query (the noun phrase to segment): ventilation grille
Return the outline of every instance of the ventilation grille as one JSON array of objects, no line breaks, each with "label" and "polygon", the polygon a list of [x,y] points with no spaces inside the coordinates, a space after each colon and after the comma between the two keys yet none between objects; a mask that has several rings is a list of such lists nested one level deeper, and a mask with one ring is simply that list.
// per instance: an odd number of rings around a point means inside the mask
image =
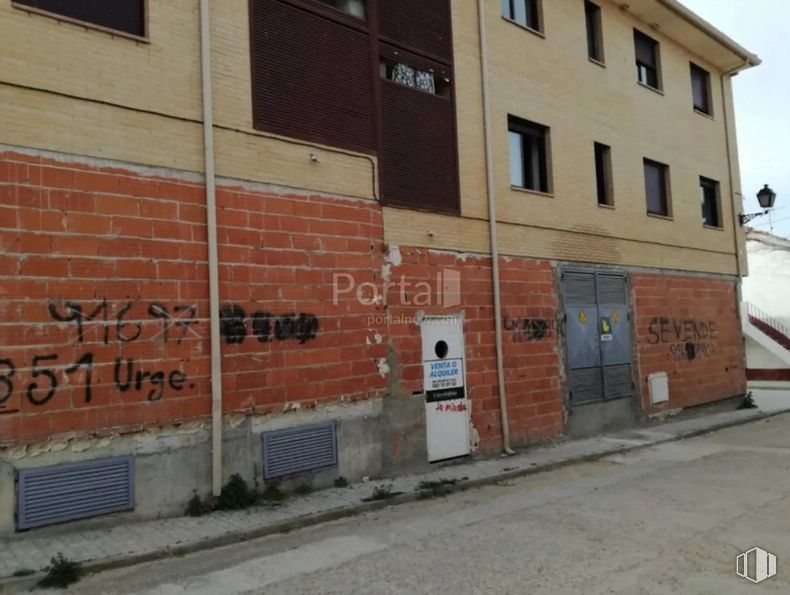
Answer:
[{"label": "ventilation grille", "polygon": [[337,465],[336,423],[332,422],[317,424],[262,433],[264,478],[268,479],[329,468]]},{"label": "ventilation grille", "polygon": [[44,526],[134,509],[134,462],[132,457],[115,458],[82,462],[41,468],[17,470],[17,528],[21,530]]},{"label": "ventilation grille", "polygon": [[623,305],[627,304],[626,278],[621,275],[613,275],[603,274],[598,276],[599,304]]},{"label": "ventilation grille", "polygon": [[577,405],[603,401],[604,397],[604,389],[601,369],[596,367],[587,369],[571,370],[569,373],[569,386],[571,393],[571,398],[572,404]]},{"label": "ventilation grille", "polygon": [[565,303],[571,305],[588,305],[596,303],[596,295],[595,278],[594,274],[583,273],[565,272],[563,279],[564,283]]},{"label": "ventilation grille", "polygon": [[632,397],[634,393],[634,389],[632,377],[631,366],[627,364],[626,365],[610,366],[604,368],[604,378],[606,390],[606,396],[607,400]]}]

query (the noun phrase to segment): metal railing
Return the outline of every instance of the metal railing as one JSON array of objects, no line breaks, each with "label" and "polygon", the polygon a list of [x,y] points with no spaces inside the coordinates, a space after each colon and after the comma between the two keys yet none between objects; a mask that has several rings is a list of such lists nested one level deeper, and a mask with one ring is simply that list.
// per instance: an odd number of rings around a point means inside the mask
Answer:
[{"label": "metal railing", "polygon": [[762,323],[784,337],[790,342],[790,328],[781,322],[767,314],[767,313],[758,308],[753,304],[749,302],[745,302],[747,312],[750,319],[754,319]]}]

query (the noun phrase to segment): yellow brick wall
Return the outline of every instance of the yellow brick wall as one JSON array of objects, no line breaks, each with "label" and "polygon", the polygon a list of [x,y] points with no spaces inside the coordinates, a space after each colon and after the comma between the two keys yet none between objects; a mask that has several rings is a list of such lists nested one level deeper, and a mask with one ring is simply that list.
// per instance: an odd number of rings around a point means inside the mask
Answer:
[{"label": "yellow brick wall", "polygon": [[[638,21],[609,0],[601,1],[606,69],[587,60],[583,0],[543,0],[544,38],[501,19],[498,2],[489,1],[487,7],[495,179],[502,251],[507,254],[735,273],[736,231],[733,226],[720,78],[713,66],[698,58],[692,58],[712,72],[713,120],[692,112],[689,74],[690,52]],[[138,41],[26,11],[0,0],[0,139],[2,143],[195,171],[202,171],[199,29],[198,3],[194,0],[148,0],[148,41]],[[372,199],[376,194],[376,162],[372,157],[255,132],[252,128],[247,0],[213,0],[211,4],[217,164],[218,175]],[[389,242],[484,252],[488,250],[485,162],[476,2],[452,1],[455,51],[462,219],[391,209],[385,211],[385,234]],[[507,148],[507,117],[510,113],[551,127],[553,197],[548,197],[510,189]],[[644,156],[670,164],[674,221],[646,216],[642,164]],[[664,95],[660,95],[636,84],[632,29],[637,25],[661,42]],[[592,141],[612,145],[615,210],[596,206]],[[721,181],[724,230],[709,230],[702,227],[697,184],[700,174]]]},{"label": "yellow brick wall", "polygon": [[[716,68],[608,1],[601,2],[606,68],[588,61],[583,0],[543,0],[544,37],[502,19],[498,2],[486,3],[494,171],[498,220],[516,225],[503,225],[499,233],[501,250],[507,254],[732,273],[736,272],[735,243],[720,76]],[[482,138],[479,47],[475,2],[453,3],[454,15],[463,216],[485,220],[485,165]],[[510,188],[507,134],[508,113],[550,127],[552,197]],[[472,243],[485,251],[479,221],[460,226],[453,219],[398,213],[388,208],[386,236],[393,244],[417,242],[441,248],[471,249]],[[642,165],[644,156],[670,165],[672,221],[647,216]],[[636,83],[633,35],[636,26],[660,41],[663,95]],[[611,146],[615,209],[597,206],[593,150],[595,140]],[[723,231],[702,226],[698,183],[700,174],[721,182]],[[711,72],[713,119],[693,112],[689,68],[691,59]],[[429,228],[435,233],[429,239],[425,231]]]},{"label": "yellow brick wall", "polygon": [[[22,9],[10,0],[0,0],[0,129],[0,143],[193,171],[203,171],[199,12],[197,0],[148,0],[148,41],[140,41]],[[211,0],[212,68],[214,78],[217,175],[351,196],[373,198],[376,194],[375,158],[263,134],[252,129],[247,0]],[[310,159],[313,153],[321,159],[317,164]]]}]

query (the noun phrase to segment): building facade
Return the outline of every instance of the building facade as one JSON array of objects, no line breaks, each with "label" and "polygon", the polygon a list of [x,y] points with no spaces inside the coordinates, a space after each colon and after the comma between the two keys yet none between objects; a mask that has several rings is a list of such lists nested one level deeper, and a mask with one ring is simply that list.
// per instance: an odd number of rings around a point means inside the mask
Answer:
[{"label": "building facade", "polygon": [[742,281],[742,318],[745,341],[747,368],[747,377],[751,388],[788,388],[790,381],[790,307],[783,298],[785,288],[790,287],[790,240],[757,229],[747,229],[746,243],[750,272],[750,276]]},{"label": "building facade", "polygon": [[[745,271],[731,77],[760,61],[673,0],[633,0],[627,7],[608,0],[403,1],[371,0],[136,0],[71,7],[47,0],[0,0],[0,235],[0,533],[117,510],[142,517],[180,512],[193,491],[206,492],[233,473],[272,479],[310,471],[315,477],[380,475],[456,456],[522,447],[561,436],[587,434],[661,413],[742,395],[746,381],[738,302],[739,279]],[[129,492],[103,509],[84,505],[81,493],[54,518],[28,516],[27,474],[60,477],[57,469],[92,469],[91,461],[130,460]],[[97,483],[113,491],[109,475]]]}]

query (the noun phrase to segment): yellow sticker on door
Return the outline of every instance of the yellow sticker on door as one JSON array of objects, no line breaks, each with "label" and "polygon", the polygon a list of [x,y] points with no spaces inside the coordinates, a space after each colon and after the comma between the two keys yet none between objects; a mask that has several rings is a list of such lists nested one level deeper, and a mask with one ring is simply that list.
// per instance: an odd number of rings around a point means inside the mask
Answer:
[{"label": "yellow sticker on door", "polygon": [[587,322],[587,317],[586,313],[584,309],[580,309],[579,315],[578,319],[581,324],[586,324]]}]

